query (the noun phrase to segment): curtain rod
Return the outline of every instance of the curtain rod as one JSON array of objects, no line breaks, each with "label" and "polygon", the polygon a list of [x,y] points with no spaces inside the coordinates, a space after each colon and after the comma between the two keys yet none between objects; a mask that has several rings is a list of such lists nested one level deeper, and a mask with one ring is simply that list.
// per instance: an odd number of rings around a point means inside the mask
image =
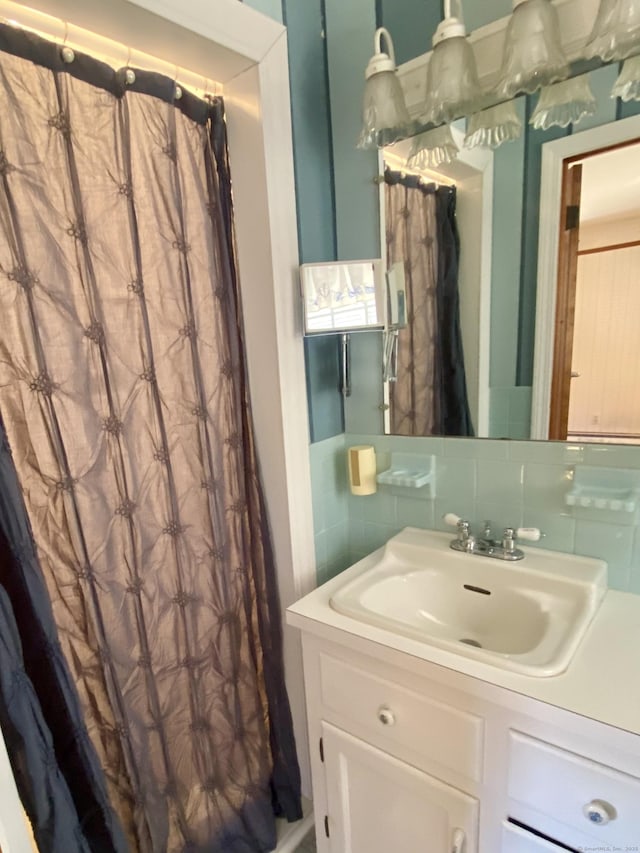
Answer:
[{"label": "curtain rod", "polygon": [[385,151],[383,154],[384,163],[391,168],[402,173],[409,174],[417,177],[424,178],[439,185],[448,186],[455,186],[455,180],[430,169],[421,169],[408,166],[407,161],[398,155]]},{"label": "curtain rod", "polygon": [[130,66],[161,74],[173,80],[182,87],[201,97],[207,95],[220,95],[224,92],[222,84],[153,55],[138,50],[128,45],[115,41],[51,15],[10,0],[0,0],[0,21],[15,27],[33,32],[44,38],[87,54],[106,63],[115,69]]}]

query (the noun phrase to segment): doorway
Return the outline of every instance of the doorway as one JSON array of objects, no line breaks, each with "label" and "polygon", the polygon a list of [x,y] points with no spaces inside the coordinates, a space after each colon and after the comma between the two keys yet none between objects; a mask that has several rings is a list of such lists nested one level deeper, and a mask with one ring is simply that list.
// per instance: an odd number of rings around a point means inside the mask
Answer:
[{"label": "doorway", "polygon": [[549,426],[549,439],[640,443],[640,369],[640,344],[635,323],[640,307],[640,197],[635,180],[640,152],[640,141],[633,140],[566,159],[563,163],[553,369]]},{"label": "doorway", "polygon": [[[556,311],[558,303],[557,282],[560,255],[561,211],[562,189],[565,161],[588,163],[589,154],[640,141],[640,115],[585,130],[544,144],[542,154],[536,302],[534,367],[532,397],[531,438],[541,440],[550,439],[552,387],[556,333]],[[628,176],[628,183],[640,198],[640,169],[636,168]],[[621,434],[619,439],[602,439],[609,441],[616,440],[627,443],[630,439]],[[628,368],[628,364],[619,361],[617,371]],[[610,243],[616,244],[620,241],[616,236]],[[604,432],[601,424],[591,424],[598,427]],[[640,237],[637,231],[634,240]]]}]

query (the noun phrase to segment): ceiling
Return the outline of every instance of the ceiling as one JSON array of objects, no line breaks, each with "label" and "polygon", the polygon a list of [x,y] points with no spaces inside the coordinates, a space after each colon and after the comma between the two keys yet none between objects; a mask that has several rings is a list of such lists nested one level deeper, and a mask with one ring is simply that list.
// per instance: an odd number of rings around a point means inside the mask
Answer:
[{"label": "ceiling", "polygon": [[598,219],[628,217],[635,212],[640,216],[640,141],[636,143],[585,158],[582,162],[583,169],[582,182],[580,222]]}]

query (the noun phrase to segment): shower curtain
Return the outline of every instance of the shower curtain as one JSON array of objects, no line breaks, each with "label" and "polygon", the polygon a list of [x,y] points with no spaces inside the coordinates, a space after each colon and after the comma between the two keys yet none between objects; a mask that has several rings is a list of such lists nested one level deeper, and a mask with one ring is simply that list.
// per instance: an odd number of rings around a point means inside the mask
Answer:
[{"label": "shower curtain", "polygon": [[388,265],[403,261],[405,274],[407,325],[398,332],[397,381],[389,383],[390,413],[390,430],[392,434],[426,436],[430,435],[473,436],[474,432],[468,404],[463,350],[459,314],[458,265],[460,246],[455,217],[456,192],[454,187],[425,184],[421,178],[386,169],[385,174],[386,235]]},{"label": "shower curtain", "polygon": [[12,760],[16,784],[30,816],[38,849],[52,853],[125,853],[127,847],[123,833],[109,802],[104,776],[88,736],[77,695],[59,643],[49,600],[38,562],[30,527],[4,428],[0,418],[0,725]]},{"label": "shower curtain", "polygon": [[104,771],[109,796],[133,851],[268,851],[276,845],[274,814],[300,818],[299,775],[284,681],[275,570],[254,445],[233,249],[232,209],[222,101],[203,102],[186,92],[178,101],[173,81],[136,69],[135,81],[82,54],[67,65],[54,44],[8,27],[0,30],[0,404],[65,661],[75,682],[89,738]]}]

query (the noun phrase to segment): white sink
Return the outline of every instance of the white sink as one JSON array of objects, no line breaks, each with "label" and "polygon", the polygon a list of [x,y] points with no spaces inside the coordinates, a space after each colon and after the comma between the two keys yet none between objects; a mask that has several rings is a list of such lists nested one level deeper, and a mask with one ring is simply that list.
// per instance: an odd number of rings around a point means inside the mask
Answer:
[{"label": "white sink", "polygon": [[507,669],[534,676],[552,676],[565,670],[608,588],[606,563],[595,559],[532,548],[526,549],[524,559],[515,563],[449,550],[450,534],[407,528],[390,540],[380,551],[366,559],[373,566],[335,592],[330,603],[336,611],[359,620]]}]

